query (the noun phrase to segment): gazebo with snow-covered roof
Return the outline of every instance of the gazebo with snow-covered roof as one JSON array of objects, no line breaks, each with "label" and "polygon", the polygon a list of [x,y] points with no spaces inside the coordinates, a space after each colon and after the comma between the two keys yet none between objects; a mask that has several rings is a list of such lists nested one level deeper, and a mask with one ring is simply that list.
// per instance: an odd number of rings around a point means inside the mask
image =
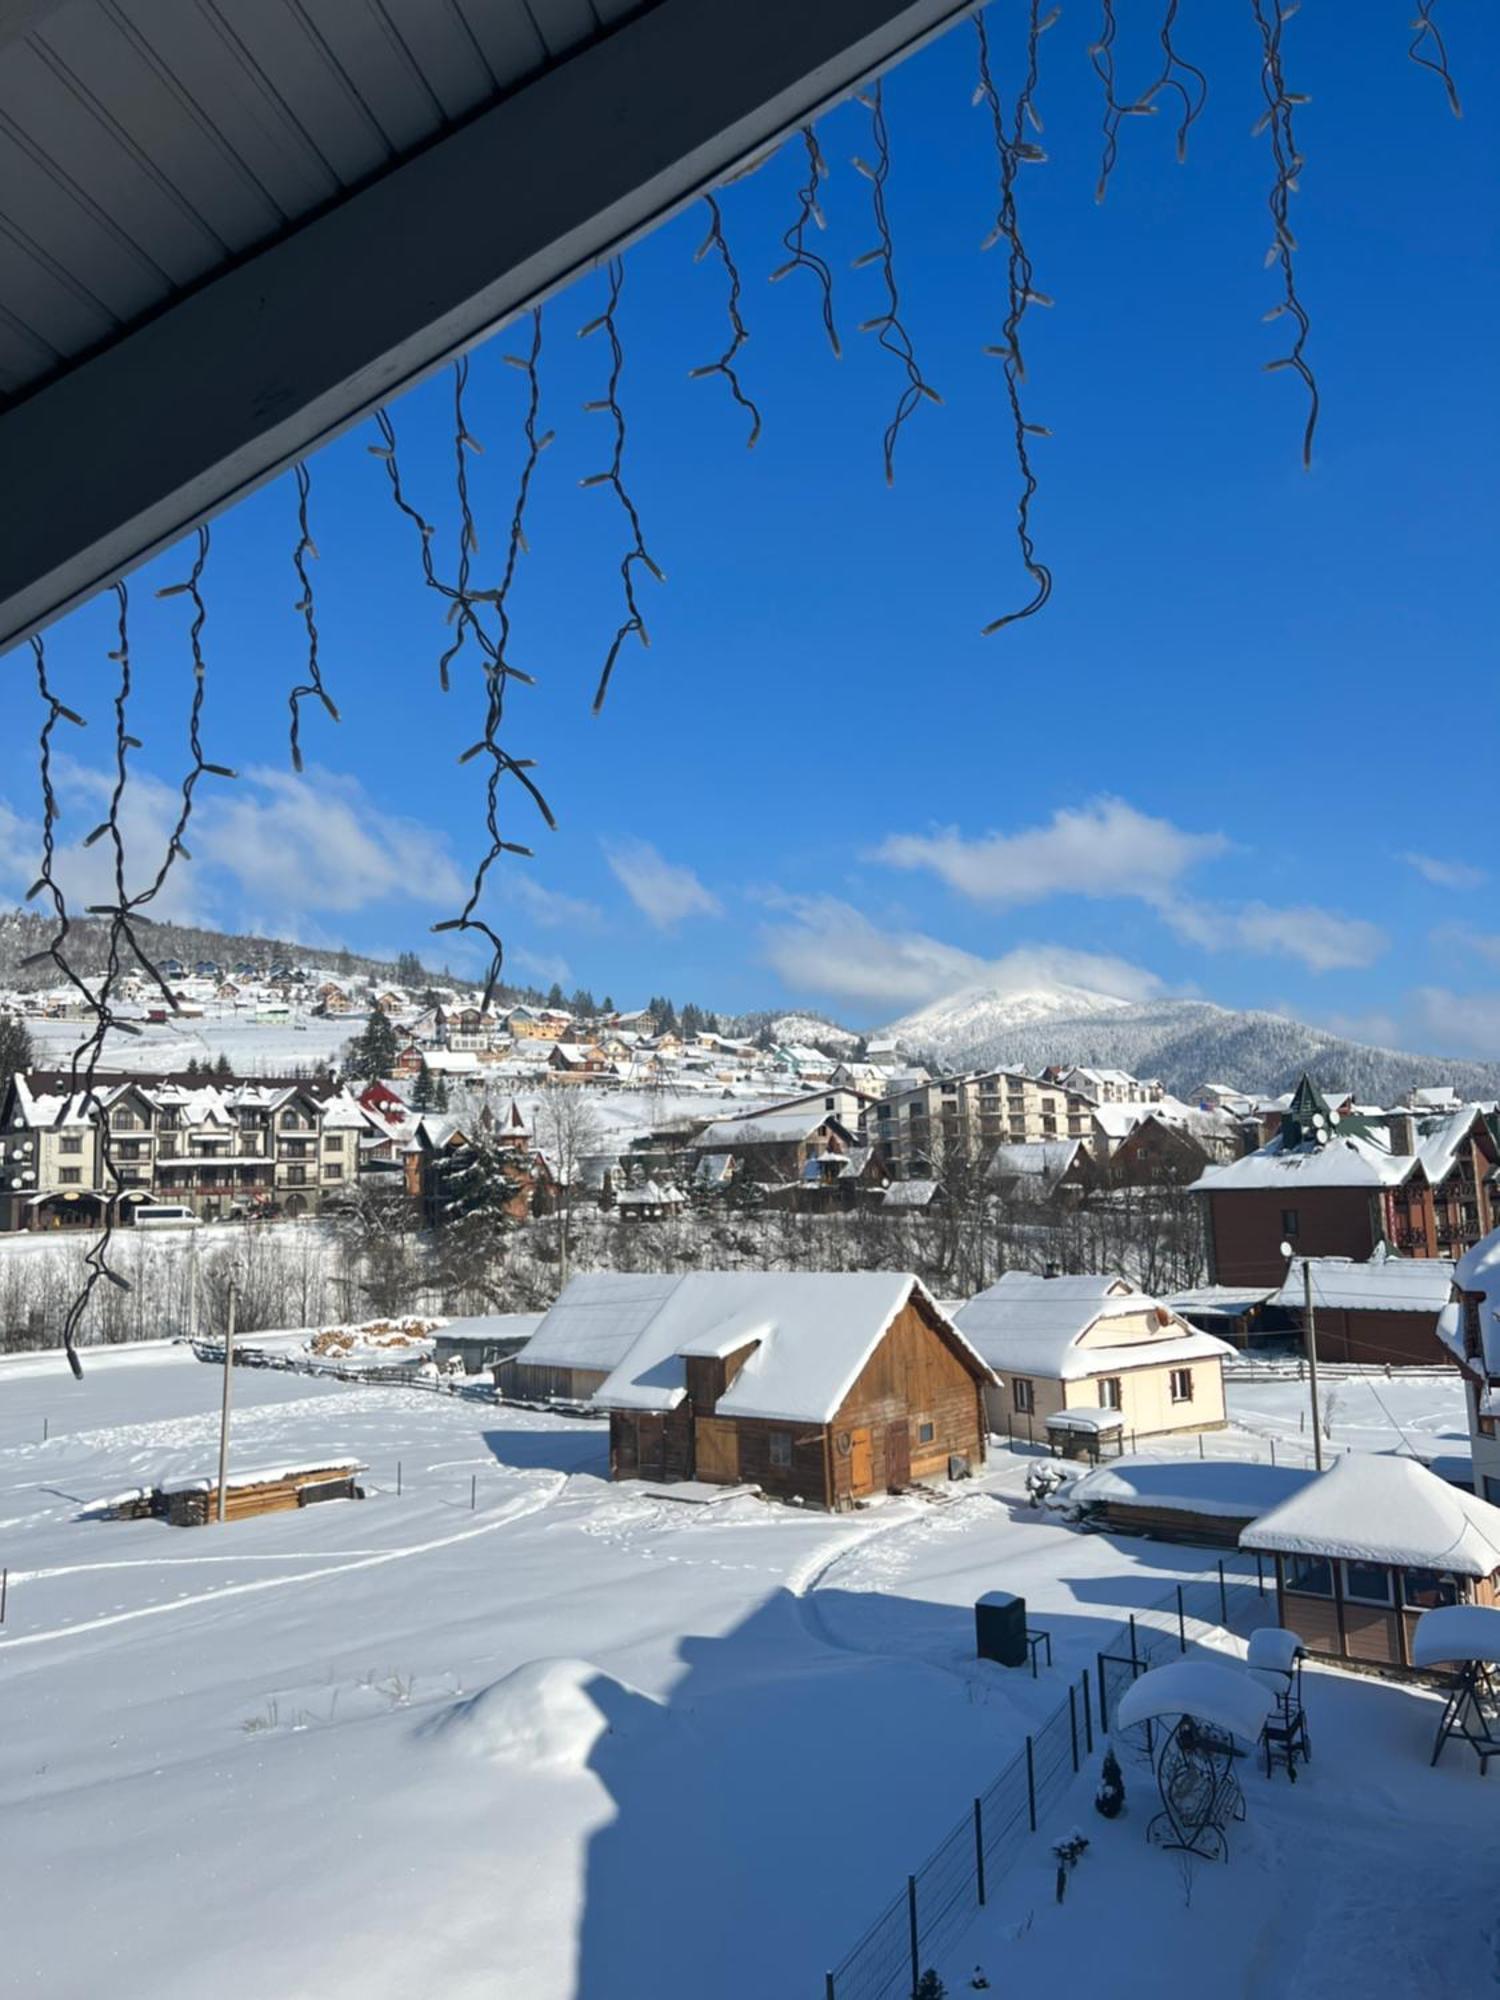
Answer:
[{"label": "gazebo with snow-covered roof", "polygon": [[1404,1671],[1419,1666],[1412,1642],[1418,1619],[1432,1608],[1461,1604],[1489,1606],[1500,1602],[1500,1508],[1444,1482],[1419,1462],[1408,1457],[1351,1453],[1243,1530],[1241,1548],[1275,1556],[1279,1623],[1297,1633],[1310,1652]]}]

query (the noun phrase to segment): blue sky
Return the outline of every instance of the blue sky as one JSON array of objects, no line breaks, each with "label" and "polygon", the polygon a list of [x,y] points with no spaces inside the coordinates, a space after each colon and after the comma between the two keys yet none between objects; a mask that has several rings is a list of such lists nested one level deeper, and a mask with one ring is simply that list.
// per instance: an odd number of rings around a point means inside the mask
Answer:
[{"label": "blue sky", "polygon": [[[792,146],[721,199],[745,285],[742,376],[766,420],[753,453],[722,381],[687,379],[725,345],[722,272],[691,257],[704,232],[701,203],[629,251],[622,312],[630,483],[666,583],[640,585],[652,647],[626,646],[602,717],[589,704],[617,611],[621,520],[607,491],[578,484],[607,462],[603,342],[575,338],[604,298],[597,273],[546,306],[542,420],[558,432],[541,465],[515,609],[514,655],[538,683],[511,696],[512,747],[534,757],[561,824],[550,836],[516,797],[511,830],[538,847],[494,895],[516,977],[585,982],[625,1003],[662,989],[724,1008],[801,1003],[874,1025],[972,979],[1064,976],[1119,991],[1194,993],[1450,1053],[1500,1054],[1500,925],[1491,878],[1495,685],[1497,130],[1500,16],[1470,7],[1447,23],[1467,116],[1451,118],[1436,80],[1406,62],[1402,14],[1308,8],[1286,30],[1306,167],[1292,213],[1324,412],[1311,473],[1300,469],[1301,389],[1262,364],[1280,351],[1265,202],[1269,171],[1250,9],[1186,6],[1177,40],[1212,82],[1185,168],[1174,164],[1169,116],[1126,121],[1107,202],[1095,205],[1101,99],[1087,57],[1095,10],[1069,6],[1043,44],[1044,163],[1023,169],[1018,198],[1037,283],[1057,304],[1027,317],[1028,412],[1054,432],[1037,443],[1036,541],[1056,580],[1044,614],[988,639],[980,627],[1023,598],[1000,364],[982,353],[1004,317],[1004,251],[978,252],[995,214],[995,164],[965,25],[887,79],[891,218],[907,324],[943,406],[922,405],[900,438],[895,489],[883,483],[879,443],[902,377],[858,322],[880,309],[868,186],[849,160],[870,150],[869,113],[849,104],[824,121],[826,236],[845,358],[831,359],[805,273],[771,286],[802,160]],[[412,529],[393,512],[366,424],[314,460],[312,509],[324,670],[344,720],[306,717],[307,779],[289,773],[285,697],[304,663],[291,560],[296,513],[288,477],[218,520],[206,580],[207,750],[245,775],[214,790],[175,904],[181,914],[363,948],[445,950],[426,928],[455,909],[480,846],[481,766],[455,763],[483,714],[473,666],[438,693],[443,608],[421,587]],[[140,752],[133,822],[148,847],[185,756],[186,601],[152,594],[187,573],[187,552],[168,552],[131,581]],[[483,569],[503,556],[526,381],[502,359],[523,337],[512,329],[474,354],[468,392]],[[114,616],[107,600],[81,609],[48,636],[58,691],[92,719],[62,777],[72,840],[96,821]],[[32,879],[37,808],[29,653],[7,658],[0,755],[0,896]],[[451,380],[441,375],[393,405],[407,485],[452,546]],[[1152,75],[1151,9],[1131,8],[1115,49],[1124,93]],[[1014,92],[1022,9],[990,9],[1000,91]]]}]

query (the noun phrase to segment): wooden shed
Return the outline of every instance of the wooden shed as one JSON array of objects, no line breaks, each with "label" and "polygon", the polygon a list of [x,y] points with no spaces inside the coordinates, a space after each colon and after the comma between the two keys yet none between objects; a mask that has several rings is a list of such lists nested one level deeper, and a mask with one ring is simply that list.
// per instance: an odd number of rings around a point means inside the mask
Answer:
[{"label": "wooden shed", "polygon": [[1277,1571],[1278,1623],[1298,1633],[1310,1653],[1401,1671],[1412,1669],[1411,1635],[1422,1612],[1444,1605],[1500,1603],[1500,1508],[1450,1485],[1412,1458],[1352,1453],[1241,1532],[1241,1548],[1274,1556]]},{"label": "wooden shed", "polygon": [[1317,1476],[1296,1468],[1237,1459],[1207,1460],[1174,1457],[1155,1460],[1132,1458],[1100,1466],[1075,1480],[1065,1496],[1090,1524],[1104,1530],[1193,1545],[1236,1548],[1243,1530]]},{"label": "wooden shed", "polygon": [[678,1280],[660,1273],[584,1273],[572,1279],[522,1347],[495,1367],[495,1382],[501,1395],[523,1401],[590,1402],[642,1332]]},{"label": "wooden shed", "polygon": [[[711,1484],[753,1483],[767,1494],[832,1509],[844,1508],[872,1495],[970,1470],[983,1462],[985,1447],[983,1393],[993,1374],[915,1277],[906,1273],[693,1273],[655,1281],[661,1293],[595,1400],[611,1412],[611,1470],[615,1478],[696,1479]],[[620,1285],[621,1318],[636,1324],[647,1307],[644,1291],[620,1274],[597,1274],[588,1282],[596,1319],[611,1284]]]}]

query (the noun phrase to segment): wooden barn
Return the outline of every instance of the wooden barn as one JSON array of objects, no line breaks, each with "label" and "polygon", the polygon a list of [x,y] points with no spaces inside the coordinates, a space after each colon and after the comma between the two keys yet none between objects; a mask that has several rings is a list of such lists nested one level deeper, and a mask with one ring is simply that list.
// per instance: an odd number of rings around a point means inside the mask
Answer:
[{"label": "wooden barn", "polygon": [[629,1351],[677,1280],[657,1273],[586,1273],[572,1279],[519,1352],[496,1365],[495,1380],[501,1395],[524,1401],[590,1402]]},{"label": "wooden barn", "polygon": [[1401,1671],[1412,1669],[1412,1633],[1422,1612],[1445,1604],[1500,1604],[1500,1508],[1449,1484],[1413,1458],[1353,1452],[1241,1532],[1240,1547],[1275,1557],[1279,1624],[1297,1633],[1310,1653]]},{"label": "wooden barn", "polygon": [[1268,1304],[1291,1318],[1306,1341],[1306,1272],[1311,1278],[1318,1359],[1325,1361],[1381,1367],[1447,1365],[1451,1358],[1437,1335],[1438,1317],[1450,1300],[1455,1268],[1453,1261],[1435,1257],[1407,1258],[1388,1254],[1382,1244],[1372,1258],[1362,1263],[1342,1258],[1293,1258],[1281,1288]]},{"label": "wooden barn", "polygon": [[613,1477],[754,1484],[770,1495],[836,1510],[870,1496],[981,1465],[985,1452],[984,1391],[993,1374],[913,1275],[890,1273],[776,1273],[732,1272],[645,1278],[605,1272],[573,1280],[519,1360],[526,1363],[540,1343],[545,1366],[601,1359],[607,1343],[623,1351],[592,1399],[610,1411]]}]

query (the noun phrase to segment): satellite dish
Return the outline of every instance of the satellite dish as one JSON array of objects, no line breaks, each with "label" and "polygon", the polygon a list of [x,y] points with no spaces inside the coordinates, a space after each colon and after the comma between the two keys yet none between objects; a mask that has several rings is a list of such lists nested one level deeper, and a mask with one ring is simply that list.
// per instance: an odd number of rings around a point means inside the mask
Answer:
[{"label": "satellite dish", "polygon": [[1321,1129],[1326,1125],[1325,1115],[1320,1111],[1315,1111],[1313,1119],[1314,1128]]}]

